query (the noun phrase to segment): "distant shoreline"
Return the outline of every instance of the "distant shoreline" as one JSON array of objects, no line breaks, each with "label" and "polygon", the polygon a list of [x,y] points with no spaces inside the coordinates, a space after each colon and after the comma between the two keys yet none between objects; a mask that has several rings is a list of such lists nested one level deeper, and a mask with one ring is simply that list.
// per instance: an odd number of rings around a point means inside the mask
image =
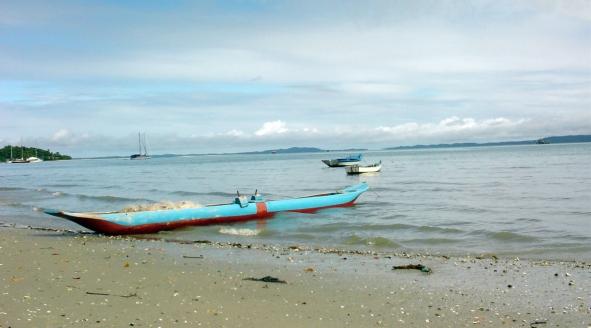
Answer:
[{"label": "distant shoreline", "polygon": [[401,146],[384,148],[384,150],[416,149],[448,148],[482,147],[495,146],[531,145],[538,144],[540,140],[547,142],[543,144],[554,144],[577,143],[584,143],[591,142],[591,135],[573,135],[571,136],[555,136],[533,140],[514,141],[498,142],[476,143],[463,143],[441,144],[415,145],[411,146]]},{"label": "distant shoreline", "polygon": [[[295,147],[246,152],[218,153],[202,153],[180,154],[171,154],[149,155],[154,158],[166,158],[186,156],[228,155],[258,155],[281,154],[318,153],[347,152],[355,153],[368,151],[391,150],[435,149],[444,148],[456,148],[479,147],[528,145],[532,145],[537,144],[539,140],[543,140],[548,144],[586,143],[591,142],[591,135],[571,135],[567,136],[554,136],[533,140],[512,141],[498,142],[474,143],[429,144],[425,145],[402,146],[390,147],[378,149],[354,148],[344,149],[325,149],[313,147]],[[73,159],[127,159],[129,156],[99,156],[97,157],[82,157]]]}]

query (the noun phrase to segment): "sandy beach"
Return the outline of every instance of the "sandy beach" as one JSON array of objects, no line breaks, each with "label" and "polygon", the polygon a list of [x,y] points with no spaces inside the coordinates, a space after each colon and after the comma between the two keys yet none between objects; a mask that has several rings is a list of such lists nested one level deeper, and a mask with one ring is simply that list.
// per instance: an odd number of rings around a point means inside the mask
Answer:
[{"label": "sandy beach", "polygon": [[[309,248],[297,245],[284,248],[199,241],[194,243],[103,236],[5,227],[0,229],[0,327],[211,327],[394,327],[591,327],[591,263],[500,258],[491,254],[475,257],[431,256]],[[391,270],[394,265],[423,264],[433,271],[429,274],[418,270]],[[247,280],[267,277],[276,278],[286,283]]]}]

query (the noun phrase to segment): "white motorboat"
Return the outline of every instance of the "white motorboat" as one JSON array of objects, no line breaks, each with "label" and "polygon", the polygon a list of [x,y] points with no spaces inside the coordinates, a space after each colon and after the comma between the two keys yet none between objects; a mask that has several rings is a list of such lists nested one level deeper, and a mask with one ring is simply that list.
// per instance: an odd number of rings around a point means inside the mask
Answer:
[{"label": "white motorboat", "polygon": [[379,172],[381,169],[381,161],[379,162],[374,164],[368,165],[357,165],[359,164],[348,166],[345,168],[347,173],[352,175],[355,174],[361,174],[366,173]]},{"label": "white motorboat", "polygon": [[25,160],[29,163],[35,163],[42,162],[44,161],[40,159],[40,158],[33,156],[28,158]]}]

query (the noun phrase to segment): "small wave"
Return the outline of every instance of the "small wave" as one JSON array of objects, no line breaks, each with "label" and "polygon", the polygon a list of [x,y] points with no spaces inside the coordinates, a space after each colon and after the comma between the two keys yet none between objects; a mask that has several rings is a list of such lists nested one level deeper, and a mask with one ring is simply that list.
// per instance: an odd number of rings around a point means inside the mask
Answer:
[{"label": "small wave", "polygon": [[539,240],[537,239],[539,238],[534,237],[507,231],[499,231],[501,232],[490,233],[489,236],[494,239],[504,241],[530,242]]},{"label": "small wave", "polygon": [[297,228],[298,233],[299,232],[311,232],[315,233],[326,232],[334,232],[345,229],[346,230],[351,229],[351,225],[350,225],[343,223],[327,223],[325,224],[318,225],[312,226],[302,226]]},{"label": "small wave", "polygon": [[514,220],[517,222],[542,222],[542,220],[533,218],[518,218]]},{"label": "small wave", "polygon": [[171,194],[183,196],[217,196],[228,197],[232,197],[236,196],[236,193],[218,192],[202,192],[182,191],[172,191]]},{"label": "small wave", "polygon": [[529,236],[513,232],[507,231],[500,231],[494,232],[482,230],[478,230],[469,234],[473,235],[481,235],[483,234],[490,238],[494,240],[509,242],[521,242],[525,243],[530,242],[534,242],[538,241],[538,237]]},{"label": "small wave", "polygon": [[14,187],[0,187],[0,191],[10,191],[23,190],[27,190],[26,188]]},{"label": "small wave", "polygon": [[99,188],[102,189],[116,189],[120,188],[120,186],[114,185],[108,185],[104,186],[100,186]]},{"label": "small wave", "polygon": [[82,186],[79,184],[47,184],[43,186],[55,188],[58,188],[77,187]]},{"label": "small wave", "polygon": [[579,211],[571,211],[570,214],[581,215],[591,215],[591,212]]},{"label": "small wave", "polygon": [[385,201],[371,200],[367,200],[363,203],[373,206],[382,206],[387,207],[385,206],[390,206],[393,204],[390,202]]},{"label": "small wave", "polygon": [[461,241],[457,239],[443,238],[422,238],[418,239],[412,239],[406,240],[403,242],[411,244],[429,245],[433,245],[452,244],[458,243]]},{"label": "small wave", "polygon": [[456,182],[435,181],[431,180],[408,180],[404,181],[399,181],[398,184],[411,185],[419,185],[423,184],[430,185],[452,185],[461,186],[468,185],[468,183]]},{"label": "small wave", "polygon": [[375,237],[368,237],[364,238],[354,234],[347,237],[344,241],[345,244],[352,245],[363,245],[379,247],[399,248],[403,246],[389,239],[382,237],[377,236]]},{"label": "small wave", "polygon": [[71,196],[74,196],[80,199],[84,199],[99,200],[109,202],[131,202],[141,200],[141,199],[130,198],[124,197],[105,195],[101,195],[93,196],[79,194],[75,194]]},{"label": "small wave", "polygon": [[242,229],[232,228],[222,227],[219,231],[219,233],[224,234],[242,236],[255,236],[260,234],[262,230],[256,229],[240,228]]},{"label": "small wave", "polygon": [[415,229],[418,227],[417,226],[405,224],[397,223],[393,224],[375,224],[359,225],[354,228],[359,230],[366,231],[381,231],[402,230],[408,230]]},{"label": "small wave", "polygon": [[173,202],[166,201],[162,202],[147,204],[136,204],[128,206],[122,209],[121,212],[127,212],[153,211],[178,209],[196,208],[203,207],[203,205],[189,201],[185,201]]},{"label": "small wave", "polygon": [[107,195],[88,195],[82,194],[70,193],[59,191],[54,191],[39,189],[38,191],[46,192],[50,194],[55,197],[59,197],[63,196],[68,197],[73,197],[77,198],[81,200],[96,200],[108,202],[129,202],[148,201],[150,200],[143,199],[131,198],[115,196]]},{"label": "small wave", "polygon": [[463,233],[464,231],[460,229],[452,228],[445,228],[433,226],[421,226],[416,230],[423,232],[431,232],[450,233]]},{"label": "small wave", "polygon": [[393,191],[395,191],[398,189],[389,187],[385,187],[381,186],[383,187],[372,187],[370,190],[374,192]]},{"label": "small wave", "polygon": [[32,206],[21,203],[15,202],[9,202],[3,203],[5,202],[0,201],[0,205],[13,208],[24,208],[22,209],[28,208],[32,208],[30,207]]}]

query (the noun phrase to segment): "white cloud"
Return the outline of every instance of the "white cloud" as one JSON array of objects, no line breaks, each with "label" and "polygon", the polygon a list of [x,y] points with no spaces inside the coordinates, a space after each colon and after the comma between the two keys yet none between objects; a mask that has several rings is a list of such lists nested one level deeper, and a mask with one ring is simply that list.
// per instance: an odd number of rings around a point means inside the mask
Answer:
[{"label": "white cloud", "polygon": [[[192,134],[187,136],[172,134],[149,134],[149,150],[151,154],[174,153],[209,153],[238,152],[290,147],[295,146],[309,146],[327,149],[340,149],[358,147],[373,149],[405,145],[462,142],[480,142],[518,140],[530,140],[552,135],[581,134],[591,134],[588,124],[581,123],[575,128],[568,130],[553,130],[553,122],[541,121],[533,121],[529,119],[513,119],[501,117],[485,119],[450,117],[436,122],[429,123],[409,122],[395,125],[372,127],[344,126],[333,128],[287,128],[288,124],[281,120],[264,123],[261,129],[251,131],[233,130],[210,135]],[[137,144],[137,135],[132,133],[122,137],[98,135],[78,134],[61,129],[47,138],[23,139],[23,144],[56,150],[76,157],[93,156],[118,155],[126,156],[134,152]],[[563,124],[573,125],[572,121]]]},{"label": "white cloud", "polygon": [[[591,100],[591,73],[589,24],[591,3],[587,0],[557,1],[546,0],[519,2],[501,0],[491,5],[491,1],[387,1],[358,2],[289,0],[271,4],[257,3],[266,10],[246,10],[197,2],[176,3],[156,15],[142,3],[90,4],[0,1],[0,31],[15,36],[0,45],[0,137],[6,140],[20,136],[66,146],[120,152],[136,145],[131,134],[139,130],[163,137],[152,140],[170,148],[186,146],[197,151],[211,151],[231,145],[240,148],[313,144],[321,146],[366,144],[370,147],[390,146],[397,142],[416,143],[485,138],[517,138],[588,131]],[[40,126],[69,127],[49,137]],[[276,118],[279,112],[282,119],[261,124],[260,118]],[[77,130],[89,132],[87,136],[75,134]],[[193,142],[182,139],[194,135]]]},{"label": "white cloud", "polygon": [[264,136],[269,135],[280,134],[285,133],[289,131],[286,126],[286,123],[280,120],[276,120],[278,121],[266,122],[264,123],[262,127],[255,132],[256,137],[257,136]]},{"label": "white cloud", "polygon": [[225,135],[227,136],[236,137],[240,137],[245,135],[243,131],[234,129],[231,130],[226,132]]},{"label": "white cloud", "polygon": [[71,137],[71,133],[67,130],[65,129],[61,129],[57,131],[56,131],[51,138],[52,141],[57,142],[62,142],[66,141]]},{"label": "white cloud", "polygon": [[403,139],[408,138],[420,138],[437,136],[443,140],[460,136],[476,138],[488,136],[492,137],[501,135],[509,130],[513,130],[526,122],[526,119],[511,120],[503,117],[478,121],[472,118],[449,117],[444,119],[437,123],[429,123],[419,124],[414,122],[393,126],[381,126],[376,128],[376,130],[397,138]]}]

